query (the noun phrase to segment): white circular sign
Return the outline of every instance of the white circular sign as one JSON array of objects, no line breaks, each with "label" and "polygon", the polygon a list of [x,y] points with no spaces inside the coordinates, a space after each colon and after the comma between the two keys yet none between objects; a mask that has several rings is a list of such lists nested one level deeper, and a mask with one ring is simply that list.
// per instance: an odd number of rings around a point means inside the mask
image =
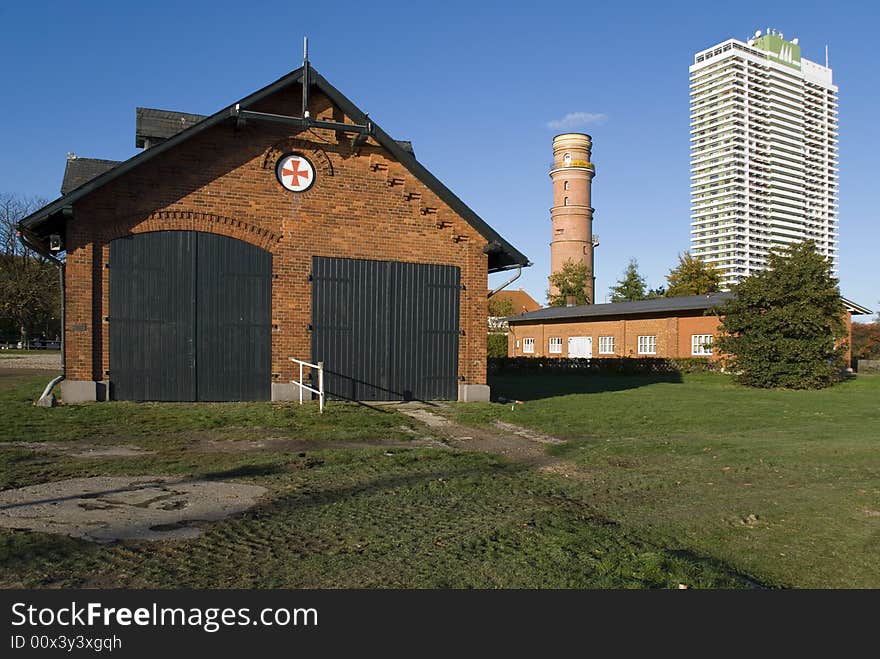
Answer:
[{"label": "white circular sign", "polygon": [[289,153],[282,156],[278,161],[276,165],[276,175],[279,182],[284,188],[293,192],[303,192],[309,189],[313,184],[315,180],[315,172],[314,167],[310,161],[302,155],[294,153]]}]

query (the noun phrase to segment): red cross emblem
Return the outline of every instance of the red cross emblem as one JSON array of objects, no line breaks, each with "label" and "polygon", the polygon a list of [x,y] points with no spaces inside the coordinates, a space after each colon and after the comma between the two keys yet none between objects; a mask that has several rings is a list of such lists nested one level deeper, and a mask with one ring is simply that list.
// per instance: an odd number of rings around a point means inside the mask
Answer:
[{"label": "red cross emblem", "polygon": [[276,176],[283,187],[294,192],[302,192],[310,188],[315,179],[315,174],[313,164],[306,158],[297,154],[286,154],[278,160],[276,167]]}]

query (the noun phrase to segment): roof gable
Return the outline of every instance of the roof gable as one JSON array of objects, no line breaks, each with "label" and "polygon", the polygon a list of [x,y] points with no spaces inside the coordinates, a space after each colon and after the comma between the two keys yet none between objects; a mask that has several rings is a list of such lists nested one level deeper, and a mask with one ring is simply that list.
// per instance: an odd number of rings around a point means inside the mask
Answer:
[{"label": "roof gable", "polygon": [[[414,158],[411,147],[392,138],[311,66],[308,79],[354,122],[361,124],[371,123],[373,128],[372,137],[402,165],[464,219],[488,241],[485,251],[488,255],[490,272],[531,265],[527,257],[518,251]],[[45,243],[45,231],[39,231],[42,225],[86,195],[133,169],[209,128],[231,120],[236,116],[239,108],[245,109],[282,89],[302,82],[303,68],[301,67],[257,91],[209,116],[194,122],[179,132],[114,167],[52,202],[21,221],[18,226],[34,242]],[[194,118],[202,115],[186,115]],[[180,115],[185,113],[170,113]]]},{"label": "roof gable", "polygon": [[77,157],[69,153],[61,186],[61,194],[65,195],[106,172],[120,164],[120,161]]},{"label": "roof gable", "polygon": [[168,139],[205,119],[204,115],[149,108],[137,107],[136,112],[136,148],[149,148]]},{"label": "roof gable", "polygon": [[523,289],[519,288],[518,290],[501,290],[491,297],[497,300],[508,300],[512,303],[515,314],[519,314],[526,313],[538,310],[542,308],[540,304],[536,301]]}]

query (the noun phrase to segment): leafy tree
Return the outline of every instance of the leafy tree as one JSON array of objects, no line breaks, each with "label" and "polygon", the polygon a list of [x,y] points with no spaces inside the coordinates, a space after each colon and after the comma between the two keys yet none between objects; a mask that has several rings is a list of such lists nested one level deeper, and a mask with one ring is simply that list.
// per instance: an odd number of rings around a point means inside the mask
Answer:
[{"label": "leafy tree", "polygon": [[854,359],[880,359],[880,322],[874,322],[870,323],[852,323],[852,354]]},{"label": "leafy tree", "polygon": [[[508,330],[507,322],[504,319],[509,316],[513,315],[515,310],[513,303],[510,299],[491,297],[488,303],[488,330],[490,335],[501,333],[505,338]],[[506,342],[504,349],[506,357]],[[490,337],[490,349],[491,347],[491,336]],[[493,357],[498,355],[489,355]]]},{"label": "leafy tree", "polygon": [[679,255],[679,264],[671,270],[667,276],[668,287],[665,293],[666,297],[673,297],[705,294],[719,291],[721,287],[721,274],[712,264],[705,262],[699,257],[692,256],[688,250]]},{"label": "leafy tree", "polygon": [[493,358],[504,357],[508,357],[508,335],[505,333],[496,333],[494,334],[489,334],[487,338],[487,357]]},{"label": "leafy tree", "polygon": [[611,302],[634,301],[643,300],[647,298],[646,289],[646,285],[644,277],[639,273],[637,260],[632,258],[624,272],[622,278],[618,281],[616,285],[610,288],[611,298]]},{"label": "leafy tree", "polygon": [[7,193],[0,193],[0,319],[5,326],[12,326],[21,340],[26,342],[29,331],[50,334],[60,328],[60,296],[57,270],[49,261],[25,248],[18,239],[16,223],[46,203],[41,199],[23,197]]},{"label": "leafy tree", "polygon": [[515,311],[513,302],[508,298],[498,298],[497,296],[489,299],[488,304],[488,315],[491,317],[508,317],[514,314]]},{"label": "leafy tree", "polygon": [[829,386],[839,379],[844,363],[845,346],[841,342],[845,336],[844,309],[830,263],[816,251],[814,243],[806,241],[784,250],[771,252],[768,257],[768,269],[746,278],[732,288],[736,296],[719,311],[723,316],[716,345],[721,353],[725,353],[738,381],[749,386],[809,389]]},{"label": "leafy tree", "polygon": [[549,279],[552,286],[556,289],[556,293],[548,292],[548,305],[553,306],[566,306],[568,297],[574,298],[574,303],[580,305],[588,303],[587,292],[591,290],[593,285],[592,276],[585,263],[568,260],[563,265],[561,270],[552,274]]}]

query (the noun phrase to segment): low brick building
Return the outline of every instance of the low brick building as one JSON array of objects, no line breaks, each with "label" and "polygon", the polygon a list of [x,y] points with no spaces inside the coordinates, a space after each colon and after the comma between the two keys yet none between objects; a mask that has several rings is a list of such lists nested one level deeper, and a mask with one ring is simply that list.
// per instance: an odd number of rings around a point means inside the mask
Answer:
[{"label": "low brick building", "polygon": [[353,399],[487,398],[486,361],[487,274],[529,264],[526,259],[418,162],[409,143],[394,140],[307,64],[211,116],[138,108],[136,144],[145,150],[121,163],[69,157],[62,196],[19,223],[23,238],[36,250],[49,256],[64,252],[64,399],[69,402],[110,398],[137,400],[282,400],[293,398],[297,369],[289,358],[325,362],[329,394]]},{"label": "low brick building", "polygon": [[[711,346],[721,321],[717,311],[733,293],[722,292],[705,295],[655,299],[640,301],[564,307],[551,307],[509,318],[508,356],[603,358],[608,357],[659,357],[674,358],[697,357],[719,358]],[[851,342],[851,315],[871,313],[871,311],[844,298],[847,313],[845,319]]]}]

